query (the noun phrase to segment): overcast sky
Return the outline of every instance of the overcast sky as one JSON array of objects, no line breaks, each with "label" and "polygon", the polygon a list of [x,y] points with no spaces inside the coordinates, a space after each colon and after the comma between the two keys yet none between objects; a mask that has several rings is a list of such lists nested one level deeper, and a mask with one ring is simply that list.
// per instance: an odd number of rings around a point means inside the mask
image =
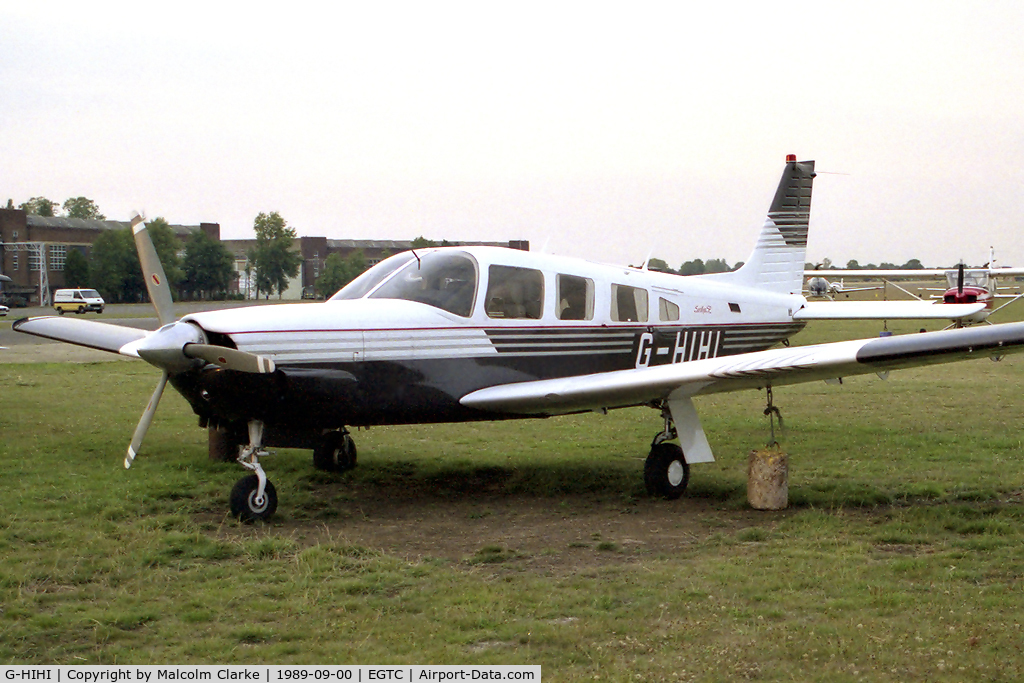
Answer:
[{"label": "overcast sky", "polygon": [[256,213],[277,211],[301,234],[337,238],[530,239],[533,249],[617,263],[640,263],[651,252],[675,266],[694,258],[747,259],[789,152],[817,162],[808,259],[897,263],[918,257],[928,266],[985,262],[990,244],[1002,265],[1024,265],[1024,2],[696,3],[421,2],[285,3],[231,3],[232,10],[213,3],[0,3],[0,201],[87,196],[111,219],[126,220],[134,207],[174,223],[220,222],[223,238],[250,238]]}]

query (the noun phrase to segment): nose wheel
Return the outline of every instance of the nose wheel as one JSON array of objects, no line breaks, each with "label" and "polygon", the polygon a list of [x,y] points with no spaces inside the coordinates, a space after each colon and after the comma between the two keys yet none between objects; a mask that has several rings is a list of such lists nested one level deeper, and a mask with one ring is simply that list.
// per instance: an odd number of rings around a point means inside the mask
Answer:
[{"label": "nose wheel", "polygon": [[269,455],[262,447],[263,423],[258,421],[249,421],[248,426],[250,444],[241,451],[238,457],[238,462],[253,473],[239,480],[232,489],[230,500],[231,513],[241,521],[248,523],[267,520],[275,513],[278,503],[276,489],[268,479],[259,461],[259,457]]},{"label": "nose wheel", "polygon": [[272,482],[266,480],[262,496],[259,491],[259,477],[254,474],[243,477],[237,482],[231,491],[230,502],[231,513],[241,521],[248,523],[266,520],[275,513],[278,503],[276,490]]}]

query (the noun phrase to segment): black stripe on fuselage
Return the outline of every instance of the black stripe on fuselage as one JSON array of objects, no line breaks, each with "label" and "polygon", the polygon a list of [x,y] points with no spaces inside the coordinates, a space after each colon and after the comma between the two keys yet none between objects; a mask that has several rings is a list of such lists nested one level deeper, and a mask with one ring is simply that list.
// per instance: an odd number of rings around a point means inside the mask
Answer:
[{"label": "black stripe on fuselage", "polygon": [[[695,360],[699,357],[713,357],[766,349],[798,332],[804,323],[780,323],[774,324],[687,326],[668,326],[664,324],[640,327],[588,328],[557,329],[547,328],[508,328],[486,329],[487,335],[500,355],[515,356],[621,355],[635,358],[641,341],[640,336],[646,333],[653,336],[653,356],[660,358],[668,354],[677,362]],[[705,347],[713,342],[714,351],[701,354],[689,352],[691,347]],[[615,369],[631,367],[630,363],[624,363]],[[685,345],[686,352],[679,350]]]},{"label": "black stripe on fuselage", "polygon": [[[352,426],[468,421],[509,417],[466,408],[458,402],[462,396],[488,386],[599,373],[679,362],[765,349],[799,331],[803,323],[780,324],[550,328],[492,328],[485,331],[498,352],[444,358],[402,357],[379,360],[292,363],[278,362],[278,371],[267,377],[212,368],[175,376],[172,381],[198,414],[223,423],[259,419],[269,424],[312,430]],[[374,349],[367,345],[366,356],[372,356]]]}]

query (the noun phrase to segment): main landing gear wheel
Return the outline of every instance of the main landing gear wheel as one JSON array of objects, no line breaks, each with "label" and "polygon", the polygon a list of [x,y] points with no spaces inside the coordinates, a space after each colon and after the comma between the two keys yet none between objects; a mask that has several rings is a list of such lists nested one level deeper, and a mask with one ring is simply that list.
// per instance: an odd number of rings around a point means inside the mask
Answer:
[{"label": "main landing gear wheel", "polygon": [[644,477],[646,489],[650,494],[672,500],[679,498],[686,489],[689,478],[689,467],[684,458],[682,449],[678,445],[671,443],[661,443],[653,446],[646,460],[644,470]]},{"label": "main landing gear wheel", "polygon": [[319,470],[331,472],[344,472],[352,469],[356,466],[357,454],[355,443],[347,431],[333,431],[325,434],[319,446],[314,449],[313,454],[314,466]]},{"label": "main landing gear wheel", "polygon": [[263,498],[258,500],[258,478],[255,473],[242,478],[233,487],[230,498],[231,513],[241,521],[248,523],[265,520],[272,516],[277,509],[278,501],[276,490],[271,482],[267,480]]}]

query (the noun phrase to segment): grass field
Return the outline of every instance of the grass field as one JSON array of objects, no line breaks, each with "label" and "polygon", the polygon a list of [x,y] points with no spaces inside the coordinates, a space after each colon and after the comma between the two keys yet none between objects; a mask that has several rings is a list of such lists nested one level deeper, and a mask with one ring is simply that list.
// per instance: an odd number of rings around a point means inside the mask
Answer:
[{"label": "grass field", "polygon": [[[790,510],[757,514],[745,506],[746,456],[768,438],[760,391],[705,397],[697,403],[718,462],[693,468],[688,495],[676,502],[653,501],[642,492],[643,456],[661,420],[649,409],[496,424],[382,428],[357,433],[361,466],[339,478],[314,471],[307,452],[285,450],[265,462],[282,500],[272,524],[243,526],[226,517],[227,495],[241,468],[207,460],[205,435],[180,396],[167,393],[137,464],[127,473],[121,466],[124,450],[159,373],[144,363],[0,365],[0,663],[539,663],[549,681],[802,680],[1017,680],[1024,676],[1024,504],[1023,357],[895,372],[886,382],[873,376],[784,388],[775,393],[787,424],[783,442],[790,456]],[[812,326],[796,342],[877,335],[875,323]],[[427,535],[440,524],[455,531],[413,551],[397,539]]]}]

